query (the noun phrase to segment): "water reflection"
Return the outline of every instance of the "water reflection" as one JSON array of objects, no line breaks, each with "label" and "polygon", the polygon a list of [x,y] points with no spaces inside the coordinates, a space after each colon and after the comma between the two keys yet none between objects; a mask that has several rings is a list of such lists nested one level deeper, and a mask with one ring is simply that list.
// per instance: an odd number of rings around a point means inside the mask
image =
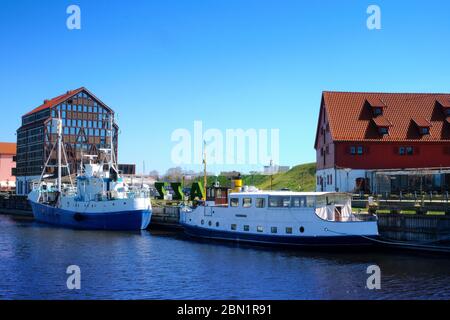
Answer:
[{"label": "water reflection", "polygon": [[[133,233],[123,232],[78,231],[51,227],[26,220],[0,216],[0,298],[6,299],[234,299],[450,299],[450,259],[443,257],[382,252],[333,253],[266,248],[191,240],[179,234],[158,231]],[[80,266],[82,273],[82,290],[70,292],[66,287],[66,267],[73,264]],[[374,291],[366,289],[367,267],[373,264],[380,266],[382,274],[382,289]]]}]

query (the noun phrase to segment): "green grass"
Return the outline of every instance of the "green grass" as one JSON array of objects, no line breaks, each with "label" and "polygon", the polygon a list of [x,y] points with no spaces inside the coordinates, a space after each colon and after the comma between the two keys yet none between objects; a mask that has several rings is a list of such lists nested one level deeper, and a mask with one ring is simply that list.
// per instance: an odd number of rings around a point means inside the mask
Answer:
[{"label": "green grass", "polygon": [[[278,190],[283,188],[287,188],[293,191],[314,191],[316,178],[315,179],[316,167],[315,163],[306,164],[300,165],[294,167],[286,173],[277,174],[273,176],[272,185],[272,190]],[[264,176],[265,178],[255,185],[260,189],[265,190],[270,190],[271,184],[271,180],[270,176]]]}]

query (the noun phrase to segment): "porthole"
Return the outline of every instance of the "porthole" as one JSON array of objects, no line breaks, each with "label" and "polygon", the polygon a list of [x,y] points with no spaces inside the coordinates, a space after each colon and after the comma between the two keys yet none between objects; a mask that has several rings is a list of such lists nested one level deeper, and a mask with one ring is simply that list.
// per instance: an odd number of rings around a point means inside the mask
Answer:
[{"label": "porthole", "polygon": [[219,227],[219,222],[216,222],[216,227]]},{"label": "porthole", "polygon": [[201,224],[204,225],[204,220],[201,220]]},{"label": "porthole", "polygon": [[210,220],[208,223],[209,226],[212,226],[212,222]]},{"label": "porthole", "polygon": [[303,226],[301,226],[299,230],[301,232],[299,233],[304,233],[305,230]]}]

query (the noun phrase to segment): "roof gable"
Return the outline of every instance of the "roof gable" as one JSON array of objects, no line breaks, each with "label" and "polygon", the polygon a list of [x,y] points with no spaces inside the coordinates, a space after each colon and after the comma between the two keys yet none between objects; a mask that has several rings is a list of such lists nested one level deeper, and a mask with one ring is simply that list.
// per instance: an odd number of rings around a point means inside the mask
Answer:
[{"label": "roof gable", "polygon": [[44,100],[43,104],[37,107],[25,115],[26,116],[33,114],[37,112],[45,110],[51,108],[60,104],[81,92],[85,92],[91,96],[99,103],[104,107],[112,111],[112,110],[93,94],[88,90],[84,87],[80,87],[80,88],[73,90],[68,91],[64,94],[58,96],[54,98],[48,100]]}]

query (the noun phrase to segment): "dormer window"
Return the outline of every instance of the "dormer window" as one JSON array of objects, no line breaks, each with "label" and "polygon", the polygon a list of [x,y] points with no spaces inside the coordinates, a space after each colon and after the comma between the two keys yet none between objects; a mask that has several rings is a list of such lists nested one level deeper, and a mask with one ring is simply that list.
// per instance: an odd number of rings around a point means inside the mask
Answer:
[{"label": "dormer window", "polygon": [[381,135],[385,135],[389,133],[388,127],[379,127],[378,130]]},{"label": "dormer window", "polygon": [[420,129],[420,133],[423,135],[427,135],[431,132],[429,132],[429,128],[428,127],[424,127]]},{"label": "dormer window", "polygon": [[373,116],[376,117],[382,115],[383,115],[383,111],[386,106],[384,102],[381,99],[377,98],[367,98],[366,101],[367,103],[371,108]]},{"label": "dormer window", "polygon": [[427,120],[423,118],[416,118],[418,119],[413,119],[413,120],[417,127],[419,131],[419,134],[423,136],[425,135],[429,135],[430,133],[430,131],[431,123]]},{"label": "dormer window", "polygon": [[383,136],[389,134],[389,129],[392,125],[392,124],[385,116],[381,115],[377,117],[372,120],[377,128],[379,134]]},{"label": "dormer window", "polygon": [[437,102],[441,107],[443,112],[446,116],[450,116],[450,99],[443,97],[439,97],[438,99],[437,97]]}]

